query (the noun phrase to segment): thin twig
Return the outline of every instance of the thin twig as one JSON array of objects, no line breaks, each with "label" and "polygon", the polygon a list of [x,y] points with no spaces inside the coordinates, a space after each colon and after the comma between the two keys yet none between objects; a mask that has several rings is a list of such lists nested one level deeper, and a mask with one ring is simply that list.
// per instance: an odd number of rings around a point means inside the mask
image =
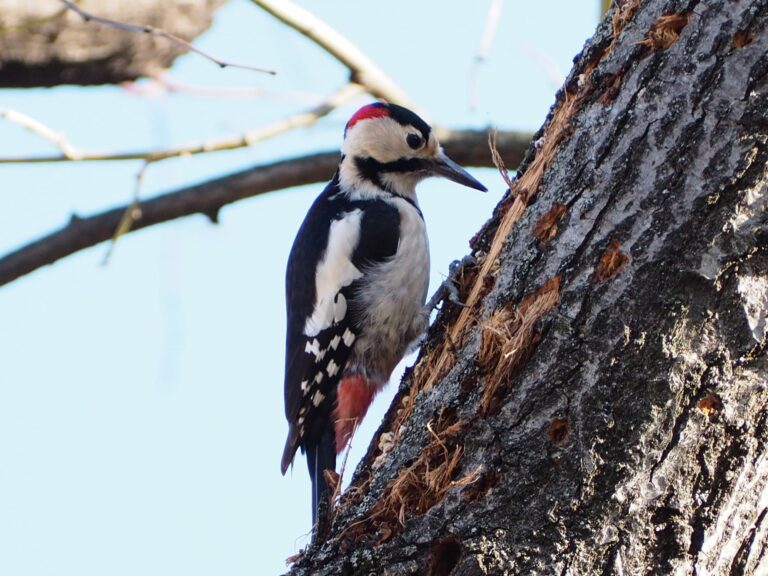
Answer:
[{"label": "thin twig", "polygon": [[102,265],[107,265],[113,253],[119,238],[130,231],[134,223],[141,218],[141,211],[139,199],[141,189],[146,172],[150,164],[150,161],[145,161],[136,175],[135,180],[133,199],[131,203],[125,210],[121,219],[116,228],[102,262]]},{"label": "thin twig", "polygon": [[309,110],[296,114],[236,136],[195,144],[156,150],[117,153],[79,152],[75,159],[66,155],[19,157],[0,157],[0,164],[13,163],[42,163],[76,161],[110,161],[143,160],[147,162],[155,162],[171,158],[212,152],[232,150],[250,146],[296,128],[310,125],[319,119],[325,116],[344,103],[365,92],[362,86],[354,83],[345,85],[323,102]]},{"label": "thin twig", "polygon": [[0,108],[0,117],[18,125],[38,135],[52,143],[61,150],[63,159],[72,161],[80,159],[81,154],[63,135],[56,132],[41,122],[29,116],[17,111],[6,108]]},{"label": "thin twig", "polygon": [[487,59],[491,47],[497,30],[504,1],[505,0],[491,0],[486,17],[485,23],[479,47],[474,60],[470,74],[469,101],[469,106],[473,109],[477,107],[479,99],[479,74],[481,67]]},{"label": "thin twig", "polygon": [[327,52],[351,71],[353,81],[362,85],[375,97],[416,109],[414,105],[403,90],[351,42],[327,24],[303,8],[288,0],[250,0],[282,22],[298,31]]},{"label": "thin twig", "polygon": [[498,131],[495,129],[490,131],[488,137],[488,144],[491,154],[493,163],[510,191],[512,189],[513,181],[509,174],[502,157],[498,149],[497,144]]},{"label": "thin twig", "polygon": [[545,74],[549,80],[550,86],[555,90],[561,87],[565,79],[565,75],[556,62],[544,51],[529,43],[521,40],[517,45],[519,49],[537,65]]},{"label": "thin twig", "polygon": [[94,22],[117,29],[135,33],[144,33],[166,39],[186,49],[194,52],[223,68],[229,67],[249,70],[272,75],[276,74],[275,70],[224,61],[196,47],[189,42],[173,34],[149,25],[139,25],[126,23],[95,15],[84,10],[70,0],[61,0],[62,3],[70,10],[76,13],[86,22]]},{"label": "thin twig", "polygon": [[131,82],[126,82],[122,84],[123,89],[134,94],[154,96],[163,93],[181,93],[218,98],[265,98],[305,105],[315,104],[322,100],[323,95],[316,92],[293,90],[275,90],[252,86],[232,86],[208,85],[185,82],[178,79],[166,72],[156,72],[149,75],[150,82],[145,83]]}]

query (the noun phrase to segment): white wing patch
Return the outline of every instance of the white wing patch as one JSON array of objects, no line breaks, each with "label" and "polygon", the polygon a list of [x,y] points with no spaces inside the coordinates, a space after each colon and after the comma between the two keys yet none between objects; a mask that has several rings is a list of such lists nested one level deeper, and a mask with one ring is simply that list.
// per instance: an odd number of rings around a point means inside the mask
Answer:
[{"label": "white wing patch", "polygon": [[337,293],[334,300],[333,313],[333,317],[334,323],[338,323],[343,320],[346,314],[347,310],[347,304],[346,297],[341,293]]},{"label": "white wing patch", "polygon": [[317,391],[316,391],[312,398],[312,402],[315,407],[319,407],[322,402],[325,398],[325,397],[319,390]]},{"label": "white wing patch", "polygon": [[333,337],[329,343],[329,347],[335,351],[336,349],[337,351],[338,346],[341,341],[341,337],[337,335]]},{"label": "white wing patch", "polygon": [[333,222],[330,227],[327,249],[316,270],[316,302],[312,314],[307,320],[304,327],[304,336],[313,337],[332,325],[343,320],[347,311],[347,303],[345,298],[339,291],[361,277],[363,273],[355,267],[351,260],[354,251],[359,241],[362,212],[360,208],[344,214],[342,218]]},{"label": "white wing patch", "polygon": [[312,342],[307,342],[305,346],[305,352],[312,354],[316,357],[316,362],[320,362],[324,357],[326,353],[326,350],[320,348],[320,343],[316,337]]},{"label": "white wing patch", "polygon": [[347,347],[351,347],[355,340],[355,334],[350,331],[348,327],[344,333],[342,337],[345,345]]}]

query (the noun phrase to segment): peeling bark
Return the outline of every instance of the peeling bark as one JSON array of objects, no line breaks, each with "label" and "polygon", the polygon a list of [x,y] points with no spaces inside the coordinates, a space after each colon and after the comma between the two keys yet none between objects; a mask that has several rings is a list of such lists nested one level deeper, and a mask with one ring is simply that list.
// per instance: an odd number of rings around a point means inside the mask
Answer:
[{"label": "peeling bark", "polygon": [[768,573],[768,374],[766,312],[768,305],[768,0],[628,0],[615,6],[584,49],[509,193],[472,243],[479,264],[464,269],[461,290],[466,310],[445,304],[356,475],[338,505],[331,530],[294,565],[290,574],[478,574],[670,574],[725,575]]},{"label": "peeling bark", "polygon": [[[176,58],[187,51],[169,40],[146,34],[132,33],[85,21],[57,0],[0,0],[0,87],[46,87],[64,84],[88,85],[117,83],[135,80],[167,69]],[[82,0],[78,5],[92,14],[131,24],[150,25],[190,41],[209,27],[215,11],[225,0],[130,0]]]}]

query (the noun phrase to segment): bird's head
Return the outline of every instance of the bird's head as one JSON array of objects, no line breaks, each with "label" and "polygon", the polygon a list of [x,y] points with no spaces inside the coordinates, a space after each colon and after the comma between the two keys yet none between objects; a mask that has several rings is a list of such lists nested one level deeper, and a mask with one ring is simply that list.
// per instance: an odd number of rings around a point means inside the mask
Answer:
[{"label": "bird's head", "polygon": [[477,190],[486,191],[484,186],[456,163],[446,156],[429,125],[417,115],[406,108],[393,104],[378,102],[361,107],[346,124],[340,171],[340,183],[344,189],[355,191],[362,195],[374,195],[383,191],[415,200],[415,186],[422,180],[431,176],[440,176]]}]

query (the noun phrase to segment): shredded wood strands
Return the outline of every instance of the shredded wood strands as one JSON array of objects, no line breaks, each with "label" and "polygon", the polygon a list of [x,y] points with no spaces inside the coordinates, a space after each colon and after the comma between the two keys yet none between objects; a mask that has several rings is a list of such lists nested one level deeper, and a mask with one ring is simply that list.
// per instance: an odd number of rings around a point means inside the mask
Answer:
[{"label": "shredded wood strands", "polygon": [[621,245],[618,240],[613,240],[600,258],[593,275],[593,283],[597,283],[602,282],[621,272],[626,265],[630,260],[629,256],[624,253],[620,250]]},{"label": "shredded wood strands", "polygon": [[[390,512],[395,514],[400,525],[404,526],[407,513],[422,515],[443,499],[444,495],[451,487],[464,485],[472,481],[473,473],[457,481],[453,481],[453,475],[459,465],[463,450],[460,445],[449,450],[435,434],[435,442],[428,446],[414,465],[404,470],[393,483],[389,492],[385,497]],[[433,453],[439,450],[439,454]]]},{"label": "shredded wood strands", "polygon": [[333,523],[335,516],[337,505],[341,490],[343,471],[343,467],[341,473],[329,469],[323,470],[323,474],[328,490],[326,495],[328,499],[327,506],[327,516],[326,529],[330,527]]},{"label": "shredded wood strands", "polygon": [[[554,159],[560,144],[571,135],[571,120],[580,108],[582,102],[590,93],[589,82],[582,82],[575,96],[565,91],[558,102],[550,120],[540,141],[541,145],[535,157],[524,173],[512,183],[510,192],[514,194],[514,200],[501,217],[501,221],[495,233],[487,254],[465,301],[466,307],[461,312],[457,320],[447,333],[451,341],[459,345],[469,323],[477,316],[476,306],[486,292],[491,289],[493,282],[492,272],[497,263],[513,227],[521,218],[530,200],[535,196],[544,173]],[[419,389],[430,388],[449,372],[454,359],[447,346],[443,346],[425,382]],[[587,65],[584,75],[589,76],[600,59]]]},{"label": "shredded wood strands", "polygon": [[481,471],[480,466],[457,479],[464,448],[456,442],[455,436],[465,428],[466,422],[454,421],[455,417],[440,414],[436,423],[428,422],[427,427],[432,439],[425,447],[417,459],[409,466],[401,470],[397,476],[387,487],[381,499],[376,504],[368,517],[347,527],[338,538],[346,538],[356,542],[371,536],[374,532],[378,533],[377,544],[385,542],[397,533],[405,524],[407,517],[411,515],[422,515],[443,500],[448,491],[454,488],[470,485],[479,478]]},{"label": "shredded wood strands", "polygon": [[735,33],[732,39],[732,46],[737,49],[742,48],[750,44],[754,40],[753,35],[751,31],[747,30],[740,30]]},{"label": "shredded wood strands", "polygon": [[[612,51],[624,26],[631,21],[642,0],[627,0],[613,14],[614,38],[608,46],[600,50],[584,67],[579,80],[563,90],[536,145],[536,155],[519,178],[511,181],[510,199],[499,204],[500,221],[476,274],[471,277],[465,304],[452,326],[446,328],[446,334],[438,348],[423,355],[412,375],[410,389],[389,430],[394,435],[386,441],[390,449],[413,410],[415,399],[422,390],[429,390],[444,378],[455,365],[454,348],[463,344],[463,337],[470,333],[470,325],[483,315],[478,309],[485,294],[492,289],[504,247],[514,225],[520,220],[532,198],[536,195],[544,173],[554,160],[560,146],[572,134],[572,122],[585,100],[594,95],[594,88],[588,79],[602,59]],[[410,513],[423,513],[440,501],[452,486],[471,484],[481,476],[481,470],[477,469],[459,479],[452,479],[459,468],[462,447],[451,441],[450,434],[456,434],[466,423],[459,422],[453,425],[432,429],[433,441],[428,444],[414,463],[401,471],[385,489],[383,497],[365,518],[348,526],[339,537],[342,548],[349,542],[357,542],[378,530],[379,541],[388,541]],[[479,409],[488,413],[501,392],[508,389],[509,375],[522,364],[538,338],[536,322],[559,303],[561,280],[559,275],[550,279],[536,291],[525,297],[513,311],[494,317],[483,331],[484,363],[487,370],[484,393]],[[554,226],[562,216],[558,207],[549,223],[541,229],[542,237],[552,237]]]},{"label": "shredded wood strands", "polygon": [[619,36],[626,25],[626,24],[630,22],[641,5],[642,0],[629,0],[622,3],[617,3],[618,5],[612,16],[612,24],[614,31],[613,40],[606,53],[612,51]]},{"label": "shredded wood strands", "polygon": [[721,397],[716,394],[711,394],[701,399],[697,404],[697,408],[705,415],[711,418],[721,413],[724,407]]},{"label": "shredded wood strands", "polygon": [[[381,452],[373,462],[372,469],[378,468],[383,462],[387,454],[396,444],[415,406],[415,399],[419,392],[426,389],[425,385],[432,381],[439,382],[446,374],[441,374],[439,378],[431,380],[430,375],[434,374],[437,368],[434,360],[427,360],[416,365],[413,370],[412,385],[408,394],[401,399],[400,406],[397,410],[394,420],[391,426],[389,435],[382,443],[381,438],[379,447]],[[450,342],[446,343],[451,354],[455,354],[455,344]],[[428,355],[428,359],[438,358],[434,355]]]},{"label": "shredded wood strands", "polygon": [[487,323],[484,323],[481,338],[481,344],[477,360],[481,369],[486,372],[494,370],[498,364],[501,357],[505,342],[510,341],[515,331],[519,328],[520,322],[516,309],[504,307],[494,311]]},{"label": "shredded wood strands", "polygon": [[560,203],[555,202],[549,210],[539,218],[531,234],[544,244],[556,236],[559,222],[561,221],[567,210],[566,206]]},{"label": "shredded wood strands", "polygon": [[691,18],[691,12],[685,13],[676,13],[663,15],[653,24],[646,37],[641,44],[646,46],[655,51],[665,50],[672,46],[679,38],[682,31],[689,22]]},{"label": "shredded wood strands", "polygon": [[559,303],[561,277],[558,275],[551,278],[535,292],[525,297],[516,308],[506,307],[495,311],[488,322],[483,327],[481,346],[478,359],[481,369],[487,372],[483,396],[480,407],[481,414],[485,416],[493,411],[499,398],[500,392],[507,390],[510,375],[521,365],[537,342],[539,337],[535,330],[536,322]]},{"label": "shredded wood strands", "polygon": [[[324,524],[316,526],[316,541],[323,541],[327,538],[327,534],[330,530],[334,523],[338,512],[342,504],[342,486],[348,460],[352,447],[352,443],[350,440],[346,445],[342,462],[338,473],[334,470],[327,469],[322,472],[328,488],[327,495],[328,499],[327,506],[327,512]],[[345,505],[353,501],[362,494],[359,489],[355,490],[350,487],[349,494],[345,493],[343,495]],[[367,490],[369,479],[362,483],[361,488]],[[354,429],[358,426],[355,424]]]},{"label": "shredded wood strands", "polygon": [[305,555],[305,551],[303,550],[296,554],[289,556],[285,561],[286,566],[290,566],[295,563],[302,559]]},{"label": "shredded wood strands", "polygon": [[355,483],[351,484],[340,494],[335,512],[337,513],[347,507],[359,503],[368,493],[371,481],[371,472],[367,471],[362,477],[355,478]]},{"label": "shredded wood strands", "polygon": [[[462,336],[468,332],[468,325],[478,317],[477,307],[485,294],[492,289],[499,264],[499,259],[513,226],[519,221],[531,199],[535,196],[544,173],[553,160],[561,143],[571,135],[571,120],[578,111],[584,99],[590,95],[591,89],[588,79],[603,57],[612,51],[624,26],[631,20],[641,4],[641,0],[627,0],[613,14],[614,35],[611,44],[600,52],[592,62],[587,63],[574,93],[564,90],[538,143],[536,156],[519,179],[510,181],[510,193],[514,193],[514,200],[508,203],[485,256],[476,275],[470,280],[472,284],[464,301],[466,305],[461,311],[453,326],[448,329],[440,349],[424,356],[414,369],[410,393],[392,425],[391,431],[394,435],[391,441],[390,447],[396,443],[399,433],[412,411],[415,399],[420,391],[431,389],[447,375],[455,363],[455,347],[462,345]],[[556,233],[556,226],[549,225],[539,230],[543,237]]]},{"label": "shredded wood strands", "polygon": [[495,130],[490,131],[488,137],[488,142],[493,162],[506,185],[511,191],[513,184],[513,180],[509,175],[508,171],[497,147],[497,141],[498,131],[494,129]]}]

